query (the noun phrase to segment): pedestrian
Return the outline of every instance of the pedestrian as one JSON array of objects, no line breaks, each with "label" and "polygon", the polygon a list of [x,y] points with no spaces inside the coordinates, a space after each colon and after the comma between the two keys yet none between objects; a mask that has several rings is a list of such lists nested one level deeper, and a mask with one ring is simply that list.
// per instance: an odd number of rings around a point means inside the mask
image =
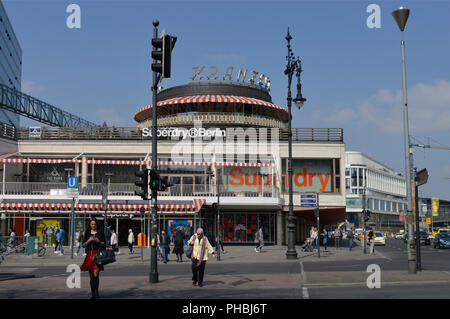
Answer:
[{"label": "pedestrian", "polygon": [[227,253],[224,251],[223,242],[223,237],[221,232],[219,232],[219,234],[217,238],[216,251],[220,250],[218,249],[220,248],[222,252],[223,253]]},{"label": "pedestrian", "polygon": [[374,234],[373,230],[370,230],[368,235],[368,239],[370,244],[370,254],[373,254],[374,252]]},{"label": "pedestrian", "polygon": [[53,238],[54,230],[52,226],[49,226],[46,231],[47,245],[47,247],[52,247],[53,243]]},{"label": "pedestrian", "polygon": [[105,233],[106,239],[106,246],[110,246],[111,232],[111,231],[110,227],[106,221],[105,220],[106,230],[106,235]]},{"label": "pedestrian", "polygon": [[313,249],[317,249],[318,233],[317,229],[314,227],[312,227],[311,238],[313,245]]},{"label": "pedestrian", "polygon": [[324,247],[325,251],[327,251],[327,245],[328,237],[328,233],[324,227],[322,235],[323,237],[323,243],[322,243]]},{"label": "pedestrian", "polygon": [[333,236],[335,240],[335,245],[336,249],[339,249],[340,245],[340,241],[342,234],[340,230],[338,229],[340,228],[336,228],[334,232],[334,236]]},{"label": "pedestrian", "polygon": [[64,251],[63,246],[65,238],[65,232],[63,228],[61,226],[61,230],[60,228],[59,232],[58,240],[59,244],[59,249],[60,251],[59,255],[64,255]]},{"label": "pedestrian", "polygon": [[117,252],[115,253],[120,254],[118,247],[118,240],[117,235],[114,229],[111,229],[111,239],[110,237],[111,245],[112,247],[114,252]]},{"label": "pedestrian", "polygon": [[27,237],[23,240],[26,241],[26,238],[31,236],[30,233],[31,232],[27,229],[24,235],[24,237]]},{"label": "pedestrian", "polygon": [[170,243],[170,239],[165,230],[163,230],[161,231],[160,240],[160,246],[162,250],[162,254],[163,262],[166,263],[168,262],[168,252]]},{"label": "pedestrian", "polygon": [[348,240],[349,238],[349,249],[351,252],[353,245],[353,240],[355,235],[353,226],[348,232],[347,235]]},{"label": "pedestrian", "polygon": [[54,229],[55,248],[55,254],[59,253],[58,252],[59,246],[59,230],[56,226]]},{"label": "pedestrian", "polygon": [[196,234],[193,235],[188,242],[189,245],[193,244],[193,249],[191,258],[192,260],[192,268],[193,276],[192,278],[194,287],[198,283],[199,288],[203,286],[203,281],[206,262],[208,259],[208,253],[216,257],[214,249],[209,242],[206,236],[204,236],[202,228],[198,228]]},{"label": "pedestrian", "polygon": [[104,267],[102,265],[98,266],[95,262],[95,256],[98,252],[100,248],[105,246],[105,238],[104,234],[98,227],[96,219],[91,219],[84,235],[83,247],[85,247],[88,252],[81,267],[80,266],[81,271],[88,271],[90,275],[91,299],[99,299],[98,287],[99,289],[99,277],[100,271],[104,271]]},{"label": "pedestrian", "polygon": [[130,254],[134,253],[133,252],[133,245],[135,241],[134,239],[134,235],[132,229],[129,229],[128,242],[128,247],[130,251]]},{"label": "pedestrian", "polygon": [[43,228],[42,231],[42,241],[45,247],[48,247],[47,236],[47,226]]},{"label": "pedestrian", "polygon": [[9,234],[8,247],[9,249],[13,249],[15,247],[16,243],[16,237],[15,230],[12,228],[9,229]]},{"label": "pedestrian", "polygon": [[182,256],[184,253],[184,242],[185,234],[182,226],[180,226],[176,232],[175,234],[175,238],[174,242],[175,246],[173,250],[173,254],[174,252],[177,256],[177,262],[182,262]]},{"label": "pedestrian", "polygon": [[83,248],[83,256],[86,256],[86,250],[83,246],[84,239],[84,235],[82,231],[80,231],[78,235],[78,240],[77,238],[78,244],[77,253],[76,251],[75,256],[77,256],[81,248],[82,250]]},{"label": "pedestrian", "polygon": [[255,252],[261,252],[264,245],[263,227],[261,226],[259,229],[259,230],[256,235],[257,236],[258,244],[255,249]]}]

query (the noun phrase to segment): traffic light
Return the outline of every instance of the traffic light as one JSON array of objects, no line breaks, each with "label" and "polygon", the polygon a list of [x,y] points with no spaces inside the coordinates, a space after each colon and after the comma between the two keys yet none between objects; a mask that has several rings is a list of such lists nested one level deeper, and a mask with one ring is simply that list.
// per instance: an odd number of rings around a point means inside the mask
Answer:
[{"label": "traffic light", "polygon": [[212,205],[212,209],[216,211],[217,211],[218,205],[217,207],[217,203],[213,203]]},{"label": "traffic light", "polygon": [[152,39],[152,44],[154,48],[152,52],[152,58],[158,61],[157,63],[152,63],[152,70],[161,74],[165,78],[170,78],[171,74],[171,52],[176,42],[177,38],[169,35],[165,35],[160,38]]},{"label": "traffic light", "polygon": [[159,180],[158,190],[161,191],[165,191],[170,187],[175,185],[173,184],[168,181],[168,177],[160,177]]},{"label": "traffic light", "polygon": [[144,169],[146,170],[140,170],[135,172],[135,176],[136,176],[142,179],[141,180],[135,182],[135,185],[141,188],[141,190],[135,190],[135,195],[139,196],[144,200],[148,200],[148,184],[149,186],[148,179],[148,169]]},{"label": "traffic light", "polygon": [[370,219],[371,215],[371,211],[369,210],[365,210],[364,215],[364,219],[366,222]]},{"label": "traffic light", "polygon": [[159,175],[155,169],[151,169],[150,172],[150,189],[153,190],[158,190],[159,186]]}]

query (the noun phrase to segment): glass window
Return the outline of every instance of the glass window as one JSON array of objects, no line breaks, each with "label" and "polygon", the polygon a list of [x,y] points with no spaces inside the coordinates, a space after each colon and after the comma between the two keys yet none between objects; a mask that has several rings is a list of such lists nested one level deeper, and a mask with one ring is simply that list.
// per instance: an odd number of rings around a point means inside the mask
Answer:
[{"label": "glass window", "polygon": [[385,211],[386,210],[385,205],[385,200],[381,200],[380,203],[380,211]]},{"label": "glass window", "polygon": [[363,181],[363,169],[361,168],[359,168],[359,186],[364,186]]},{"label": "glass window", "polygon": [[350,169],[348,168],[346,168],[345,173],[346,176],[350,176]]},{"label": "glass window", "polygon": [[353,194],[357,194],[357,189],[353,188],[352,191]]},{"label": "glass window", "polygon": [[386,201],[386,210],[387,212],[391,212],[392,210],[391,206],[391,202],[390,201]]},{"label": "glass window", "polygon": [[378,199],[374,199],[374,208],[372,209],[376,210],[380,210],[379,207],[379,200]]}]

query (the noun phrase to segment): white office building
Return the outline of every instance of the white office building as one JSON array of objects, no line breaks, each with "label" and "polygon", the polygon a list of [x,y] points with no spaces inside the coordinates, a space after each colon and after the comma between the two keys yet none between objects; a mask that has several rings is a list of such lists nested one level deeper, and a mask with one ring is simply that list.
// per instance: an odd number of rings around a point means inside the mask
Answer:
[{"label": "white office building", "polygon": [[366,188],[366,208],[372,212],[371,217],[367,224],[379,230],[386,230],[395,231],[404,228],[404,223],[399,219],[407,204],[406,195],[406,181],[404,176],[391,168],[375,160],[364,153],[348,151],[345,155],[346,206],[346,213],[347,221],[357,227],[362,227],[363,193]]}]

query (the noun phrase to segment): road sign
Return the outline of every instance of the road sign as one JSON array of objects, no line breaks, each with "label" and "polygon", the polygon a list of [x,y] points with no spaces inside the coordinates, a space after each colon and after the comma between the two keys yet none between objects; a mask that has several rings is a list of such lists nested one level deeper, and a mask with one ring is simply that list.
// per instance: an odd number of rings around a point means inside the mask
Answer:
[{"label": "road sign", "polygon": [[426,224],[430,225],[431,223],[431,218],[426,218]]},{"label": "road sign", "polygon": [[146,211],[144,207],[141,207],[140,210],[140,212],[142,215],[145,214]]},{"label": "road sign", "polygon": [[70,189],[78,189],[78,177],[72,176],[74,177],[68,177],[67,188]]},{"label": "road sign", "polygon": [[399,221],[403,223],[405,222],[405,219],[404,210],[401,210],[399,216]]},{"label": "road sign", "polygon": [[300,206],[303,207],[316,207],[317,205],[317,198],[316,194],[301,194],[300,197]]}]

